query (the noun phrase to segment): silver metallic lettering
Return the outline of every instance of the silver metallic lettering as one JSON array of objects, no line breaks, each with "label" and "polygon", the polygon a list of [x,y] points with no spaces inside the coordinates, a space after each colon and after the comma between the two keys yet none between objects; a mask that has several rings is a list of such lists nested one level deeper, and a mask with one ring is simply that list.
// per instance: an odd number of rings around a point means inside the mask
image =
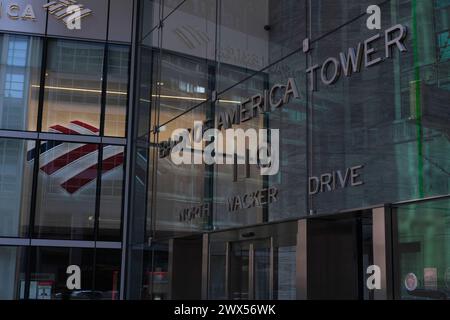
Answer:
[{"label": "silver metallic lettering", "polygon": [[[321,74],[321,79],[323,83],[323,84],[328,85],[334,84],[339,79],[341,71],[341,67],[339,61],[335,58],[328,58],[324,63],[322,67]],[[330,64],[334,65],[334,70],[332,75],[329,79],[328,77],[328,71]]]},{"label": "silver metallic lettering", "polygon": [[[402,52],[406,52],[407,50],[406,46],[402,43],[405,39],[407,35],[407,27],[399,24],[390,28],[385,31],[385,48],[386,58],[390,58],[392,54],[392,46],[396,45],[399,51]],[[391,39],[391,35],[398,31],[400,31],[399,35],[395,38]]]},{"label": "silver metallic lettering", "polygon": [[370,47],[370,45],[381,37],[380,34],[378,34],[364,41],[365,55],[365,67],[367,68],[375,65],[383,61],[384,60],[380,57],[376,58],[372,60],[372,55],[375,54],[376,50],[374,48]]},{"label": "silver metallic lettering", "polygon": [[[352,73],[356,73],[360,72],[361,68],[363,52],[364,52],[362,43],[358,44],[357,52],[354,48],[350,48],[348,49],[348,53],[347,57],[342,51],[340,54],[340,59],[343,71],[344,71],[344,75],[347,77],[351,76]],[[350,69],[350,65],[351,63],[351,67]]]}]

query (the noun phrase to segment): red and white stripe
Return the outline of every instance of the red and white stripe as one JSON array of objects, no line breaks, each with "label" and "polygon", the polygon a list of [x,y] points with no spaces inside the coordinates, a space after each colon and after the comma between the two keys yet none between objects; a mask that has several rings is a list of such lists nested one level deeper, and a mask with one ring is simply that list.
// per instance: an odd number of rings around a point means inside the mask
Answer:
[{"label": "red and white stripe", "polygon": [[[92,182],[97,178],[98,153],[98,144],[63,143],[40,155],[40,169],[48,175],[69,193],[72,194],[78,191]],[[124,162],[124,158],[123,147],[117,146],[105,146],[103,150],[102,175],[107,173],[121,166]],[[60,125],[55,125],[50,127],[50,131],[66,134],[94,134],[98,135],[99,129],[80,121],[76,120],[70,123],[67,127]]]}]

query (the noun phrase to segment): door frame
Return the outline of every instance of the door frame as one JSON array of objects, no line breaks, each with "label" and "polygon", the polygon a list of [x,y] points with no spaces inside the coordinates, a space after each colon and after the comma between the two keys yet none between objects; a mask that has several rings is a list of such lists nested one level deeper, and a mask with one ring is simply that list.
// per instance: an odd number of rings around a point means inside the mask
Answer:
[{"label": "door frame", "polygon": [[231,269],[231,264],[232,244],[248,244],[249,247],[248,252],[248,300],[254,300],[256,295],[255,288],[255,243],[259,242],[263,243],[264,241],[268,245],[266,249],[269,249],[269,273],[268,277],[269,287],[269,300],[273,300],[273,287],[274,271],[273,236],[268,238],[257,238],[249,240],[244,240],[228,241],[226,244],[226,250],[225,289],[226,297],[231,300],[232,299],[230,290],[231,286],[231,277],[230,273]]},{"label": "door frame", "polygon": [[202,299],[206,300],[210,298],[209,288],[210,282],[210,245],[213,243],[221,243],[225,244],[225,291],[224,295],[227,299],[231,299],[230,284],[230,263],[231,243],[246,242],[250,243],[249,254],[249,300],[254,299],[255,295],[254,287],[255,275],[255,242],[262,241],[268,241],[269,257],[269,300],[275,299],[275,290],[276,276],[275,271],[276,255],[275,248],[281,243],[292,243],[292,246],[297,246],[297,220],[290,220],[288,221],[275,222],[262,225],[250,226],[208,233],[203,235],[202,287]]}]

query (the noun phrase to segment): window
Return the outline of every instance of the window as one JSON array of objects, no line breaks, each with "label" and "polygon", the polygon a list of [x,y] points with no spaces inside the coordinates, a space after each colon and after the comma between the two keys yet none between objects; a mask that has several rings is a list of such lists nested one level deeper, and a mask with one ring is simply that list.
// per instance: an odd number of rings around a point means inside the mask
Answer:
[{"label": "window", "polygon": [[102,296],[101,299],[106,300],[119,300],[120,278],[121,252],[120,250],[101,249],[96,249],[95,256],[96,265],[95,266],[95,278],[94,287],[95,291],[101,293]]},{"label": "window", "polygon": [[0,300],[15,300],[24,298],[25,278],[25,267],[24,262],[26,249],[21,247],[0,246]]},{"label": "window", "polygon": [[[105,45],[78,41],[56,40],[49,40],[45,90],[45,98],[42,127],[42,131],[69,134],[99,135],[101,102],[104,49]],[[60,126],[70,126],[64,129]]]},{"label": "window", "polygon": [[6,74],[5,85],[5,89],[4,96],[7,98],[15,98],[19,99],[23,98],[24,94],[24,87],[25,79],[23,74],[14,74],[8,73]]},{"label": "window", "polygon": [[[45,300],[64,299],[89,299],[93,298],[95,294],[92,290],[93,262],[93,249],[63,248],[58,248],[38,247],[32,249],[32,257],[31,261],[32,270],[30,276],[29,299]],[[81,275],[80,279],[82,291],[71,291],[67,288],[66,283],[68,276],[66,272],[69,265],[75,265],[79,267]]]},{"label": "window", "polygon": [[106,100],[105,123],[105,136],[125,137],[126,121],[126,114],[128,99],[129,58],[129,46],[110,45],[108,55],[108,67]]},{"label": "window", "polygon": [[394,228],[396,236],[394,247],[394,259],[397,278],[396,285],[397,298],[404,299],[449,299],[450,293],[450,199],[445,199],[404,205],[394,208]]},{"label": "window", "polygon": [[0,143],[0,236],[7,237],[22,237],[27,236],[28,230],[32,180],[33,174],[33,165],[34,161],[32,151],[28,151],[34,149],[34,141],[1,138]]},{"label": "window", "polygon": [[121,234],[122,200],[124,176],[124,170],[125,148],[121,146],[105,146],[103,150],[103,160],[101,165],[102,175],[99,222],[99,233],[98,240],[105,241],[121,241]]},{"label": "window", "polygon": [[48,238],[80,240],[93,240],[97,178],[98,152],[98,144],[64,143],[46,140],[41,147],[39,168],[35,224],[35,235],[40,238]]},{"label": "window", "polygon": [[8,49],[8,53],[7,64],[10,66],[14,66],[25,67],[26,65],[28,49],[28,41],[29,41],[27,37],[16,37],[12,36],[9,45]]},{"label": "window", "polygon": [[[32,249],[29,299],[42,300],[117,300],[119,296],[120,272],[120,250],[69,248],[36,247]],[[78,266],[81,272],[80,281],[80,289],[69,290],[66,285],[68,276],[67,268],[72,265]]]},{"label": "window", "polygon": [[[121,241],[121,232],[122,202],[125,150],[123,146],[104,145],[102,151],[103,159],[99,165],[99,144],[70,143],[53,141],[42,142],[39,160],[39,167],[35,224],[34,232],[36,237],[41,238],[54,239],[93,240],[96,217],[96,202],[100,201],[98,220],[99,231],[97,240],[106,241]],[[99,200],[97,199],[98,179],[99,170],[101,171],[102,180]]]},{"label": "window", "polygon": [[35,131],[37,122],[37,114],[42,53],[42,42],[41,38],[13,35],[0,35],[0,129],[17,130],[24,130]]}]

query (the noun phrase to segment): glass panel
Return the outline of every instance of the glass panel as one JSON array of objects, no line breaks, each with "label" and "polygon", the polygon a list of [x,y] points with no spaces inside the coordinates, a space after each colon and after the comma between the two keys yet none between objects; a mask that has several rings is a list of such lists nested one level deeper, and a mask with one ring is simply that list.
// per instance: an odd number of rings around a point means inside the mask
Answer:
[{"label": "glass panel", "polygon": [[140,49],[141,68],[146,71],[139,74],[140,77],[139,82],[139,100],[137,104],[138,108],[137,112],[136,129],[138,139],[141,139],[146,142],[149,142],[149,134],[154,125],[151,121],[151,115],[155,118],[154,112],[151,112],[152,100],[152,80],[153,78],[152,73],[156,71],[152,69],[154,56],[157,56],[151,48],[144,47]]},{"label": "glass panel", "polygon": [[[156,297],[156,300],[163,300],[162,296],[164,295],[165,290],[153,290],[152,281],[153,272],[152,272],[154,257],[154,253],[157,253],[152,249],[146,248],[140,251],[136,250],[132,251],[131,252],[134,262],[130,267],[135,268],[136,272],[127,274],[129,280],[133,276],[133,282],[137,281],[142,280],[142,284],[138,288],[134,288],[135,291],[139,293],[139,299],[147,300],[151,300],[153,296]],[[163,280],[162,273],[156,279],[161,281]],[[142,270],[140,270],[141,265],[142,265]],[[152,295],[154,291],[155,295]]]},{"label": "glass panel", "polygon": [[217,47],[219,51],[217,59],[219,63],[217,81],[218,92],[225,90],[231,85],[243,80],[255,71],[260,70],[269,64],[269,31],[264,27],[269,25],[269,13],[268,15],[269,4],[269,0],[248,0],[246,1],[232,0],[226,1],[218,1],[220,5],[218,9],[219,20],[217,25],[219,35]]},{"label": "glass panel", "polygon": [[293,221],[291,222],[274,225],[274,230],[272,239],[273,245],[273,266],[274,264],[273,271],[273,299],[278,300],[295,300],[297,297],[296,275],[298,270],[297,265],[297,243],[298,221]]},{"label": "glass panel", "polygon": [[311,39],[315,39],[342,26],[357,17],[365,13],[367,8],[371,5],[374,5],[385,1],[363,0],[354,1],[342,0],[316,0],[312,1],[309,1],[311,13],[311,17],[319,17],[311,20]]},{"label": "glass panel", "polygon": [[121,222],[123,203],[122,203],[124,176],[125,147],[120,146],[104,146],[103,151],[102,174],[101,192],[99,220],[99,229],[98,240],[103,241],[121,241]]},{"label": "glass panel", "polygon": [[226,297],[226,243],[218,243],[212,242],[210,245],[209,272],[209,294],[208,298],[212,300],[225,300],[229,297]]},{"label": "glass panel", "polygon": [[35,151],[34,148],[35,142],[15,139],[8,139],[0,138],[0,236],[9,237],[24,237],[28,235],[29,217],[34,158]]},{"label": "glass panel", "polygon": [[254,243],[254,300],[267,300],[271,299],[270,292],[270,246],[268,241],[259,241]]},{"label": "glass panel", "polygon": [[[219,120],[226,115],[233,117],[237,110],[242,109],[241,104],[247,101],[245,109],[249,110],[252,104],[250,98],[255,97],[261,97],[264,108],[255,112],[247,112],[249,120],[244,121],[241,110],[240,115],[242,119],[233,125],[231,129],[256,130],[256,135],[266,132],[272,137],[276,131],[280,134],[277,140],[270,138],[264,140],[258,137],[257,143],[247,142],[252,146],[257,145],[260,149],[266,142],[274,152],[271,157],[270,175],[263,175],[261,164],[254,164],[257,159],[253,159],[253,164],[247,165],[216,165],[214,187],[215,204],[214,211],[215,227],[221,229],[229,227],[274,221],[306,215],[307,178],[306,155],[307,133],[305,88],[299,85],[307,80],[301,71],[303,56],[298,53],[270,67],[265,72],[261,72],[221,94],[215,109],[216,128],[219,124]],[[285,86],[290,78],[296,85],[299,95],[296,99],[292,97],[285,103],[278,107],[270,107],[265,95],[265,91],[270,92],[277,84]],[[238,200],[237,196],[248,199],[249,194],[256,194],[261,197],[261,201],[249,201],[253,204],[246,207],[239,205],[237,210],[231,210],[229,203]],[[273,197],[268,201],[264,200],[264,194],[267,189],[271,190]],[[282,90],[278,94],[283,96]]]},{"label": "glass panel", "polygon": [[[30,299],[45,300],[118,300],[120,278],[120,268],[121,254],[120,250],[68,248],[37,247],[32,249],[31,264],[30,293]],[[69,266],[76,266],[80,268],[79,288],[70,289],[66,286],[70,276],[71,278],[69,283],[77,285],[75,278],[77,273],[73,271],[70,273],[67,272]]]},{"label": "glass panel", "polygon": [[[66,300],[71,299],[75,300],[94,299],[99,299],[100,295],[92,290],[93,272],[93,249],[63,248],[57,248],[37,247],[32,249],[32,253],[29,298],[35,300]],[[67,280],[69,275],[66,273],[69,266],[77,265],[80,269],[80,290],[69,290],[67,287]]]},{"label": "glass panel", "polygon": [[274,221],[304,216],[306,215],[307,183],[307,156],[308,152],[307,145],[307,115],[306,82],[306,77],[304,72],[305,56],[301,52],[285,59],[267,69],[268,85],[269,90],[278,84],[286,85],[289,79],[293,79],[298,90],[299,98],[290,97],[290,101],[278,108],[273,109],[265,115],[264,129],[279,130],[279,169],[276,174],[265,177],[268,186],[277,188],[278,194],[275,201],[268,206],[268,221]]},{"label": "glass panel", "polygon": [[67,143],[51,141],[47,141],[42,143],[40,156],[35,224],[35,233],[38,238],[74,239],[93,239],[97,179],[98,145],[92,144]]},{"label": "glass panel", "polygon": [[161,57],[161,73],[156,84],[156,96],[159,102],[157,105],[160,112],[158,115],[159,126],[189,109],[207,100],[208,86],[208,69],[206,64],[200,60],[195,59],[190,57],[165,53]]},{"label": "glass panel", "polygon": [[151,192],[146,188],[148,183],[147,178],[149,175],[148,169],[150,160],[149,158],[148,149],[144,148],[137,148],[137,155],[135,165],[135,174],[132,181],[135,192],[132,199],[133,206],[133,210],[132,210],[135,223],[131,226],[131,236],[129,241],[134,244],[142,244],[146,242],[146,229],[150,231],[150,227],[152,220],[150,215],[147,216],[147,207],[150,206],[150,202],[147,198],[147,193]]},{"label": "glass panel", "polygon": [[26,248],[18,247],[8,247],[0,246],[0,300],[13,300],[24,299],[25,281],[25,275],[26,267],[24,263],[26,256]]},{"label": "glass panel", "polygon": [[[249,121],[233,125],[231,129],[243,129],[247,135],[241,144],[245,147],[240,150],[236,144],[233,150],[227,150],[227,144],[231,145],[230,141],[238,141],[234,137],[227,142],[226,126],[220,127],[223,138],[223,150],[222,155],[224,164],[215,164],[214,169],[214,228],[221,229],[261,223],[267,221],[267,206],[250,195],[263,189],[267,180],[267,176],[262,176],[259,165],[254,164],[256,159],[250,159],[250,152],[246,152],[252,146],[257,145],[259,141],[251,140],[251,137],[258,137],[259,129],[265,129],[265,114],[258,113],[257,117],[250,117]],[[238,112],[240,103],[264,91],[265,87],[265,74],[261,73],[220,95],[215,107],[215,128],[219,128],[219,121],[227,115],[231,117]],[[227,161],[225,157],[229,157],[234,164],[226,164]],[[244,196],[246,200],[245,209],[242,200]],[[239,130],[233,131],[239,138]],[[237,164],[238,161],[248,163],[246,164]]]},{"label": "glass panel", "polygon": [[[171,235],[191,233],[208,229],[210,207],[207,198],[207,194],[205,179],[205,164],[193,164],[194,155],[202,154],[200,150],[192,144],[194,151],[189,150],[183,151],[191,160],[191,164],[174,164],[170,154],[167,156],[156,153],[157,169],[152,174],[158,174],[155,186],[153,202],[154,208],[153,214],[154,222],[153,226],[158,234],[168,238]],[[204,117],[203,108],[196,108],[191,112],[187,113],[164,126],[161,130],[158,135],[160,145],[169,142],[173,132],[178,129],[184,129],[188,130],[194,128],[194,121],[203,121]],[[192,140],[191,134],[189,140]]]},{"label": "glass panel", "polygon": [[[208,60],[211,61],[215,60],[216,51],[216,0],[189,0],[187,1],[175,0],[164,1],[165,13],[170,11],[169,7],[176,1],[179,1],[181,5],[167,17],[167,14],[164,22],[162,47],[165,49],[181,53],[186,56],[201,58],[203,64],[208,64]],[[198,92],[201,88],[200,86],[196,91]]]},{"label": "glass panel", "polygon": [[99,135],[99,129],[103,66],[104,44],[64,40],[50,40],[48,46],[48,55],[47,62],[45,100],[43,114],[42,131],[69,134]]},{"label": "glass panel", "polygon": [[[177,10],[167,17],[159,35],[159,42],[154,41],[153,46],[159,49],[159,57],[155,61],[154,69],[158,71],[155,74],[153,95],[158,101],[156,105],[160,112],[158,120],[161,124],[188,109],[206,101],[211,91],[210,85],[212,80],[211,75],[215,67],[209,62],[215,58],[215,22],[216,16],[215,12],[216,0],[191,0],[189,1],[180,1],[181,4]],[[164,3],[166,9],[175,4],[173,0]]]},{"label": "glass panel", "polygon": [[144,268],[142,294],[142,299],[163,300],[168,300],[169,291],[168,264],[168,243],[158,242],[153,244],[152,245],[152,250],[144,250]]},{"label": "glass panel", "polygon": [[119,300],[120,282],[121,251],[122,250],[96,249],[95,252],[95,282],[94,287],[95,297],[104,300]]},{"label": "glass panel", "polygon": [[249,243],[238,243],[231,243],[230,262],[230,298],[233,300],[248,300],[249,298]]},{"label": "glass panel", "polygon": [[400,206],[394,209],[394,218],[397,236],[394,250],[395,265],[397,277],[396,290],[399,294],[398,299],[449,299],[450,293],[450,199],[444,199]]},{"label": "glass panel", "polygon": [[164,7],[163,14],[163,18],[167,18],[168,15],[172,13],[180,7],[181,4],[183,6],[180,8],[183,8],[185,4],[182,2],[195,2],[195,0],[186,0],[188,1],[182,0],[164,0]]},{"label": "glass panel", "polygon": [[[260,71],[275,62],[293,53],[301,51],[303,39],[307,37],[307,15],[309,11],[307,5],[307,0],[286,1],[252,0],[243,1],[235,0],[221,1],[218,10],[219,21],[217,26],[219,34],[217,44],[218,50],[217,59],[218,63],[217,80],[217,91],[221,92],[252,75],[256,71]],[[284,71],[279,67],[278,72]]]},{"label": "glass panel", "polygon": [[296,246],[281,246],[276,249],[276,268],[274,268],[275,277],[277,281],[275,287],[274,298],[280,300],[295,300],[296,298]]},{"label": "glass panel", "polygon": [[105,117],[105,136],[125,137],[126,133],[126,115],[128,100],[128,87],[129,73],[130,51],[128,46],[110,45],[109,44],[108,61],[107,89]]},{"label": "glass panel", "polygon": [[15,35],[0,35],[0,129],[24,130],[35,131],[37,123],[37,113],[41,71],[42,49],[42,40],[39,38]]},{"label": "glass panel", "polygon": [[141,0],[141,10],[140,15],[142,23],[141,24],[141,32],[140,36],[142,41],[149,41],[152,36],[152,32],[157,32],[157,27],[160,21],[161,12],[160,11],[160,6],[161,0]]},{"label": "glass panel", "polygon": [[[448,116],[448,65],[437,63],[431,1],[388,1],[381,5],[383,31],[367,30],[365,15],[348,23],[314,43],[314,49],[311,53],[311,65],[317,64],[323,67],[316,70],[317,90],[311,94],[311,178],[324,181],[311,194],[310,209],[317,213],[336,212],[343,210],[411,199],[449,193],[449,163]],[[360,72],[351,73],[346,77],[339,57],[341,53],[347,56],[349,48],[357,49],[359,44],[379,34],[378,38],[367,43],[374,51],[369,60],[378,59],[378,63],[368,66],[363,59]],[[408,25],[408,32],[403,42],[408,51],[402,51],[396,46],[392,47],[392,54],[387,57],[384,31],[397,23]],[[329,57],[335,58],[342,72],[330,86],[320,78],[332,79],[334,67],[332,61],[325,69],[323,65]],[[344,181],[351,168],[357,168],[356,173],[359,178],[350,183]],[[326,26],[328,19],[320,19]],[[399,29],[392,36],[402,34]],[[360,7],[356,3],[350,6]]]}]

